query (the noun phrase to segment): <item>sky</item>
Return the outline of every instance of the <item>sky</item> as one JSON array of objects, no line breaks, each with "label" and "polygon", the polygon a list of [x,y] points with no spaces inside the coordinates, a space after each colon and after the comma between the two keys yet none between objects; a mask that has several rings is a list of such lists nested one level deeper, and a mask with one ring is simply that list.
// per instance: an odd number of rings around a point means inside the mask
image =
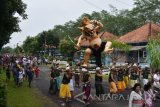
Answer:
[{"label": "sky", "polygon": [[21,45],[28,35],[29,36],[35,36],[39,33],[45,30],[53,29],[55,25],[62,25],[67,22],[71,20],[74,21],[84,13],[88,13],[90,14],[94,11],[99,12],[103,10],[110,11],[110,9],[109,5],[111,5],[117,8],[118,9],[132,9],[133,7],[133,0],[23,0],[27,5],[26,14],[27,12],[28,18],[27,20],[22,20],[19,24],[22,32],[14,33],[11,36],[10,43],[9,43],[5,46],[9,46],[14,47],[18,43]]}]

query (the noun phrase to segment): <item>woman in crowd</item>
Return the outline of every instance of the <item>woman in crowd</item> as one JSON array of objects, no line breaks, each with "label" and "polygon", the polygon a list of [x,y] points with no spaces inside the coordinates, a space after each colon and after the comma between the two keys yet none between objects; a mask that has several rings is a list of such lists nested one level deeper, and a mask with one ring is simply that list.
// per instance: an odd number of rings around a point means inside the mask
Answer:
[{"label": "woman in crowd", "polygon": [[73,100],[74,94],[74,88],[73,77],[71,73],[71,77],[69,85],[70,87],[71,97]]},{"label": "woman in crowd", "polygon": [[143,72],[142,71],[143,81],[143,85],[147,84],[148,82],[150,71],[149,67],[146,66],[144,70],[142,70]]},{"label": "woman in crowd", "polygon": [[40,77],[39,76],[39,73],[40,71],[38,67],[36,65],[35,72],[36,78]]},{"label": "woman in crowd", "polygon": [[22,65],[21,68],[23,75],[23,80],[25,80],[26,74],[24,67],[24,65]]},{"label": "woman in crowd", "polygon": [[133,88],[133,90],[130,95],[129,102],[129,107],[143,107],[144,103],[144,98],[143,100],[141,89],[141,85],[138,83],[136,83]]},{"label": "woman in crowd", "polygon": [[89,105],[90,93],[91,89],[91,85],[90,80],[91,82],[91,77],[86,68],[82,68],[83,74],[83,80],[82,78],[83,82],[82,80],[83,83],[83,87],[82,91],[86,93],[84,95],[83,98],[84,100],[86,105]]},{"label": "woman in crowd", "polygon": [[56,94],[58,94],[60,89],[60,81],[61,83],[60,70],[58,69],[58,65],[57,68],[55,68],[54,74],[55,72],[54,85],[53,84],[54,88],[53,92]]},{"label": "woman in crowd", "polygon": [[55,70],[54,67],[51,67],[51,70],[49,75],[50,79],[49,94],[50,92],[52,94],[53,93],[54,83],[55,74]]},{"label": "woman in crowd", "polygon": [[29,67],[27,72],[28,82],[29,84],[28,85],[31,89],[31,83],[33,79],[33,72],[31,67]]},{"label": "woman in crowd", "polygon": [[124,80],[124,69],[120,68],[118,71],[117,79],[118,79],[117,85],[118,89],[118,93],[122,93],[125,89],[126,87]]},{"label": "woman in crowd", "polygon": [[109,85],[110,91],[110,93],[117,93],[118,90],[117,89],[116,83],[117,84],[116,78],[117,80],[117,70],[114,68],[112,68],[110,73],[109,76],[109,81],[110,87]]},{"label": "woman in crowd", "polygon": [[62,103],[62,106],[65,106],[66,101],[67,103],[69,99],[71,99],[70,87],[69,86],[70,81],[71,77],[71,72],[72,72],[70,68],[68,67],[67,66],[66,71],[64,74],[60,87],[60,97],[63,101],[64,103]]},{"label": "woman in crowd", "polygon": [[78,88],[80,88],[80,77],[79,73],[75,73],[74,77],[75,79],[75,86]]},{"label": "woman in crowd", "polygon": [[6,71],[6,81],[10,80],[11,72],[10,65],[8,65]]},{"label": "woman in crowd", "polygon": [[149,82],[148,83],[144,85],[144,97],[145,103],[145,107],[153,107],[153,102],[152,101],[154,98],[153,90],[150,88],[152,88],[152,84],[153,83]]},{"label": "woman in crowd", "polygon": [[138,67],[134,64],[132,68],[131,66],[130,75],[130,83],[131,89],[134,85],[134,84],[138,83],[137,78],[138,80]]},{"label": "woman in crowd", "polygon": [[17,87],[19,84],[19,73],[20,69],[19,66],[16,66],[15,72],[14,76],[15,74],[15,80]]},{"label": "woman in crowd", "polygon": [[102,83],[103,81],[103,77],[102,72],[99,66],[98,68],[97,66],[96,70],[95,79],[95,83],[96,93],[97,97],[101,97],[102,94],[104,94],[104,91]]},{"label": "woman in crowd", "polygon": [[156,93],[156,98],[160,99],[160,71],[158,70],[156,70],[154,75],[153,76],[154,84],[153,82],[154,90],[157,94]]},{"label": "woman in crowd", "polygon": [[129,82],[129,67],[128,63],[125,67],[124,80],[126,87],[127,88],[128,88]]},{"label": "woman in crowd", "polygon": [[21,67],[19,70],[19,86],[21,86],[23,81],[23,69]]}]

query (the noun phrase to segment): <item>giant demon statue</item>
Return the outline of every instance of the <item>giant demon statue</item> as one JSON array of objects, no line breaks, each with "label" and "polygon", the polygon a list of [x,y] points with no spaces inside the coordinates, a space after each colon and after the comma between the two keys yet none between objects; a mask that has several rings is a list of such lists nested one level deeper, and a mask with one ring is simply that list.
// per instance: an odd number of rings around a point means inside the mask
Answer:
[{"label": "giant demon statue", "polygon": [[84,18],[83,18],[81,23],[81,27],[78,28],[81,30],[82,34],[79,38],[78,41],[77,45],[76,43],[76,48],[79,50],[80,49],[82,40],[84,39],[88,41],[89,41],[89,45],[87,49],[85,50],[84,57],[84,62],[82,66],[86,67],[90,64],[88,64],[90,56],[92,53],[95,56],[96,64],[99,68],[100,67],[102,66],[101,59],[101,52],[103,51],[108,54],[109,52],[110,54],[113,50],[113,47],[111,50],[111,46],[112,42],[108,41],[106,42],[102,42],[102,41],[99,34],[103,27],[103,24],[96,20],[88,20],[90,19],[86,17]]}]

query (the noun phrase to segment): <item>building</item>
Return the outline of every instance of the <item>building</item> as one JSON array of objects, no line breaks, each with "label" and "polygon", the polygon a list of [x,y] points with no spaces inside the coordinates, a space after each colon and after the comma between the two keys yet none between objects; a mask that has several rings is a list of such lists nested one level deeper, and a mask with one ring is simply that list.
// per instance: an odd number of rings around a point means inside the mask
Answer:
[{"label": "building", "polygon": [[146,48],[149,38],[156,38],[160,32],[160,26],[153,23],[148,23],[144,25],[143,26],[128,33],[122,36],[117,40],[124,43],[126,43],[132,46],[132,47],[129,52],[129,53],[125,55],[126,57],[122,60],[125,61],[131,61],[129,60],[134,59],[135,62],[142,63],[148,63],[150,62],[149,57],[149,55],[146,49]]}]

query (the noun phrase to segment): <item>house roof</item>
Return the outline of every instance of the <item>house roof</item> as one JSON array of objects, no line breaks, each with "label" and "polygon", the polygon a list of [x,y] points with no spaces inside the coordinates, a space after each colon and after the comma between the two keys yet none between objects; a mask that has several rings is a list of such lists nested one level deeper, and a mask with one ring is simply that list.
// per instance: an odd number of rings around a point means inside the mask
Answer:
[{"label": "house roof", "polygon": [[[102,32],[98,35],[100,36],[102,40],[110,40],[117,39],[117,36],[114,35],[108,32]],[[83,40],[82,39],[81,46],[88,46],[89,45],[89,41]],[[79,40],[77,39],[81,36],[78,36],[74,39],[77,40]]]},{"label": "house roof", "polygon": [[160,26],[157,25],[153,23],[149,24],[151,23],[148,23],[146,24],[141,27],[126,34],[122,36],[118,39],[118,41],[127,43],[142,42],[147,42],[150,34],[151,34],[151,37],[155,37],[159,34],[157,33],[160,33]]},{"label": "house roof", "polygon": [[119,38],[111,33],[107,32],[103,32],[99,34],[102,40],[103,39],[110,40],[116,39]]}]

